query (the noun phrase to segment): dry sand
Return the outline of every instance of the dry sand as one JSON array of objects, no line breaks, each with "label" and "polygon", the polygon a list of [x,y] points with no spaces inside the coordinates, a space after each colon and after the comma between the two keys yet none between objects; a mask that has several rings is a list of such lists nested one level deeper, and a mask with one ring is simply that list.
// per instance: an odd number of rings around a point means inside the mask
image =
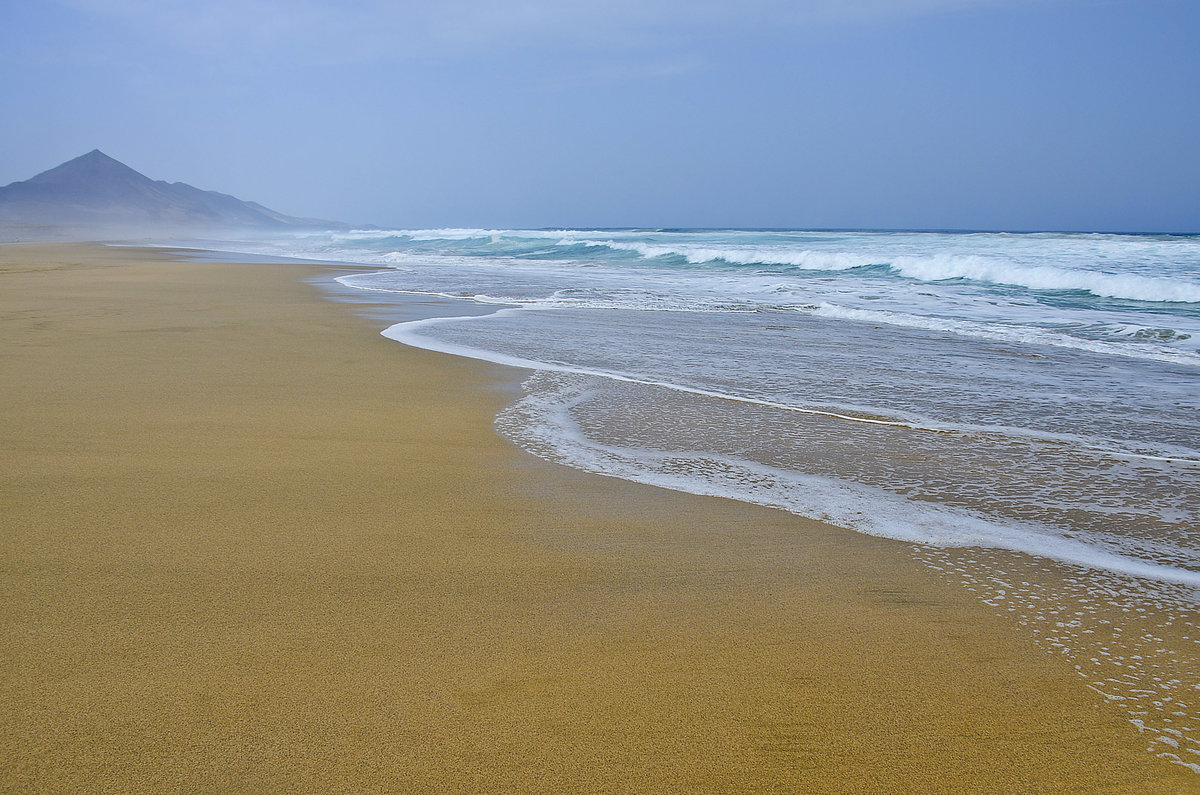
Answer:
[{"label": "dry sand", "polygon": [[1122,713],[1103,704],[1065,662],[1034,648],[1027,635],[987,611],[959,587],[912,560],[905,545],[856,535],[772,510],[669,492],[575,472],[535,460],[493,433],[492,416],[511,396],[515,372],[402,347],[378,336],[378,327],[306,284],[315,267],[179,262],[159,250],[59,245],[0,247],[0,551],[0,790],[119,792],[576,790],[581,791],[1186,791],[1197,777],[1151,756]]}]

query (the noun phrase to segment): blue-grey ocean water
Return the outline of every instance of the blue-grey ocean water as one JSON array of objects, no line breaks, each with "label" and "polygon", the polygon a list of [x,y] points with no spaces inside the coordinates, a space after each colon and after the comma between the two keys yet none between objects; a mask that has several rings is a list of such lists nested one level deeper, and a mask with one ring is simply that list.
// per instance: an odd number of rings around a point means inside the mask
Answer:
[{"label": "blue-grey ocean water", "polygon": [[[361,290],[433,294],[495,305],[493,314],[422,320],[392,327],[384,333],[409,344],[528,367],[525,394],[497,419],[499,430],[533,453],[577,468],[698,493],[720,495],[781,508],[868,533],[917,543],[932,564],[970,580],[988,603],[1026,617],[1043,643],[1073,658],[1093,688],[1125,706],[1156,752],[1200,772],[1200,748],[1191,699],[1200,696],[1195,612],[1200,586],[1200,237],[1084,234],[442,229],[310,234],[257,242],[258,252],[379,265],[379,269],[338,280]],[[1088,622],[1100,603],[1162,619],[1132,642],[1133,624],[1102,645]],[[1065,566],[1066,580],[1051,594],[1008,570],[987,549]]]},{"label": "blue-grey ocean water", "polygon": [[321,235],[278,241],[277,252],[380,264],[383,270],[340,280],[357,288],[446,295],[512,308],[482,317],[428,321],[389,332],[407,342],[537,368],[526,398],[500,418],[503,431],[542,456],[596,471],[784,507],[874,534],[944,545],[993,546],[1200,587],[1200,238],[1093,235],[700,231],[492,230],[411,230]]}]

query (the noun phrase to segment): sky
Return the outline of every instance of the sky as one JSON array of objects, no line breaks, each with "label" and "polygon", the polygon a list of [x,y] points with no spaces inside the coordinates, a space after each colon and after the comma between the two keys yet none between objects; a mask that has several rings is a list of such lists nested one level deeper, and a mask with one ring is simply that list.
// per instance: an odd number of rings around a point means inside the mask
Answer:
[{"label": "sky", "polygon": [[1200,3],[1195,0],[482,0],[0,0],[0,184],[21,180],[96,148],[151,177],[233,194],[289,214],[395,227],[686,227],[1057,230],[1200,233]]}]

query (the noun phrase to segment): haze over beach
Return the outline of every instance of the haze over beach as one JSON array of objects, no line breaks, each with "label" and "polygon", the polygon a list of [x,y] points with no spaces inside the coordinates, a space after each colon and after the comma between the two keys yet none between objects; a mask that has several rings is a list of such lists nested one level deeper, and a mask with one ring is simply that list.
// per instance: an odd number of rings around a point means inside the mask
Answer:
[{"label": "haze over beach", "polygon": [[1194,41],[1200,10],[1185,0],[811,0],[802,3],[629,0],[599,4],[478,0],[426,3],[223,0],[163,4],[146,0],[56,0],[4,4],[0,40],[0,108],[0,184],[6,184],[96,148],[146,174],[254,200],[285,214],[405,228],[679,227],[1049,230],[1200,233],[1200,157],[1193,143],[1200,113],[1192,99],[1200,74]]},{"label": "haze over beach", "polygon": [[62,0],[0,7],[0,413],[0,634],[0,791],[421,791],[1200,792],[1200,186],[1198,6],[1178,1],[956,0],[575,3],[178,2]]}]

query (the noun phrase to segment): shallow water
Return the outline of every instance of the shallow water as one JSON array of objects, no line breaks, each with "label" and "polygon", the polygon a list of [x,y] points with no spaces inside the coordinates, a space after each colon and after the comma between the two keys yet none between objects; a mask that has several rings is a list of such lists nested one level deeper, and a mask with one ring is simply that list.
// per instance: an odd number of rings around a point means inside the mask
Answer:
[{"label": "shallow water", "polygon": [[776,505],[878,535],[931,544],[997,547],[1180,584],[1200,583],[1200,238],[1159,236],[721,231],[518,230],[374,230],[260,241],[260,250],[316,258],[374,262],[387,269],[340,278],[350,288],[445,295],[510,308],[483,316],[426,320],[395,326],[387,334],[408,343],[536,368],[525,398],[499,421],[508,436],[547,457],[608,474],[662,481],[667,466],[675,487]]},{"label": "shallow water", "polygon": [[990,608],[1014,616],[1049,650],[1070,658],[1087,683],[1147,734],[1151,749],[1178,764],[1199,765],[1200,650],[1194,632],[1200,584],[1200,238],[1160,236],[564,230],[392,230],[288,237],[254,243],[260,252],[378,264],[382,270],[339,278],[345,288],[469,299],[498,311],[469,317],[426,317],[392,326],[384,333],[405,343],[530,368],[524,394],[496,419],[499,430],[536,455],[579,468],[653,484],[774,506],[875,535],[912,542],[917,556],[976,591]]}]

